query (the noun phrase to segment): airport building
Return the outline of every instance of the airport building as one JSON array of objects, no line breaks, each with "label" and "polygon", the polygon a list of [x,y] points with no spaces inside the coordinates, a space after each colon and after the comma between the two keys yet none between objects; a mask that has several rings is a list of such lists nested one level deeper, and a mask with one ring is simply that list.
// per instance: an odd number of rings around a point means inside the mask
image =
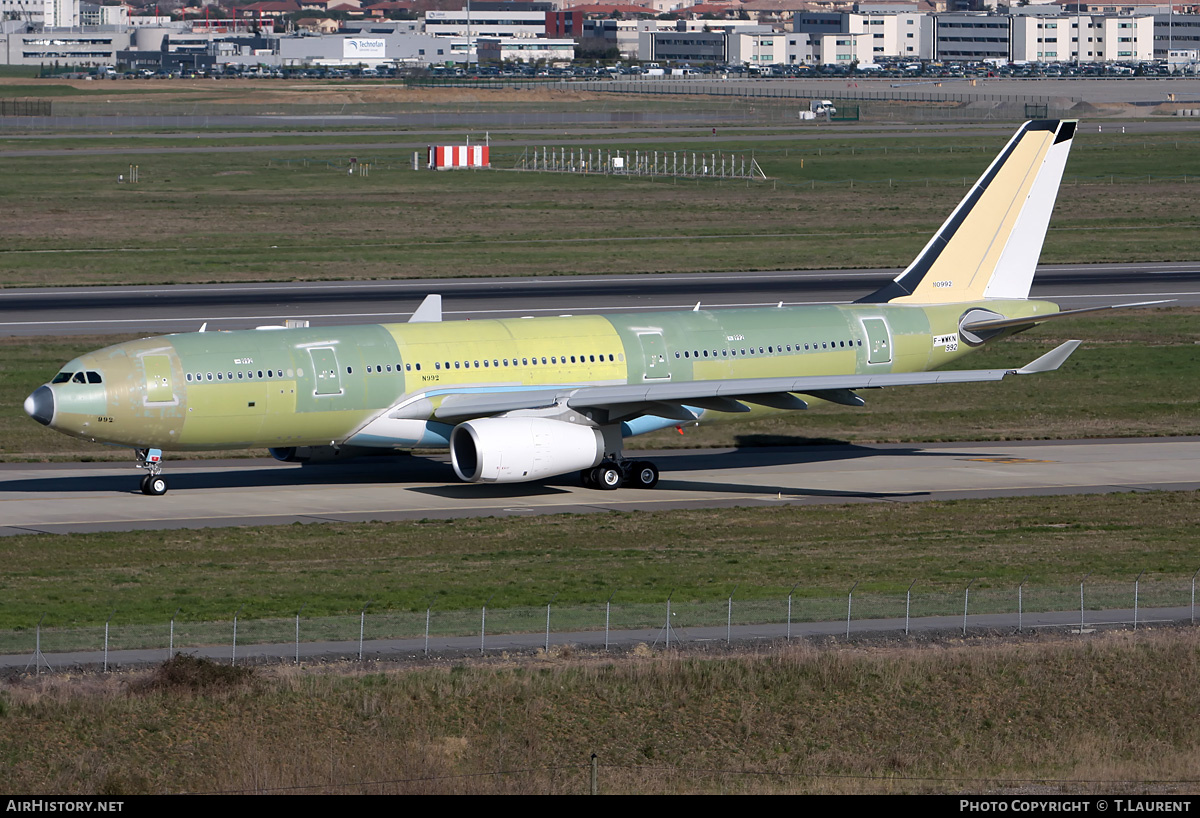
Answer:
[{"label": "airport building", "polygon": [[43,28],[36,30],[18,21],[8,21],[9,25],[0,28],[0,60],[3,64],[36,66],[55,64],[87,67],[112,66],[117,63],[117,53],[130,47],[130,31],[127,27]]},{"label": "airport building", "polygon": [[532,38],[525,37],[507,38],[493,38],[481,37],[476,40],[477,55],[480,62],[516,62],[531,63],[541,61],[551,65],[568,65],[574,58],[575,41],[570,39]]},{"label": "airport building", "polygon": [[426,11],[424,29],[426,34],[447,37],[488,37],[493,38],[544,37],[546,33],[546,13],[542,11],[482,11],[473,9],[468,13],[465,8],[457,11]]}]

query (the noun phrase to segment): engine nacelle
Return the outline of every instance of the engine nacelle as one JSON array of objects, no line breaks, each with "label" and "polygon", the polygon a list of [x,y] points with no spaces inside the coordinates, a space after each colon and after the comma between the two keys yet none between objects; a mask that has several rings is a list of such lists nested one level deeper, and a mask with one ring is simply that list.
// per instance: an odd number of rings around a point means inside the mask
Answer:
[{"label": "engine nacelle", "polygon": [[599,429],[558,420],[529,417],[509,417],[505,418],[484,418],[463,423],[455,427],[450,438],[452,465],[459,478],[468,482],[507,483],[529,481],[593,467],[600,463],[604,454],[603,436]]},{"label": "engine nacelle", "polygon": [[285,447],[268,449],[271,456],[279,461],[293,463],[321,463],[348,460],[359,457],[383,454],[396,454],[390,450],[365,447],[345,446],[340,447],[324,446]]}]

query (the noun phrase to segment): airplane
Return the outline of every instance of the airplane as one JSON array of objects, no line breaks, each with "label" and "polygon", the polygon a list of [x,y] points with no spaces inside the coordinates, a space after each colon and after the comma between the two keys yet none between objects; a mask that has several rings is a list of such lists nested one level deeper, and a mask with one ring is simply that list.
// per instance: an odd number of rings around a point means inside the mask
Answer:
[{"label": "airplane", "polygon": [[456,476],[467,482],[514,483],[578,473],[588,488],[654,487],[660,474],[653,462],[623,457],[623,439],[659,429],[803,410],[815,399],[853,407],[865,405],[859,390],[922,384],[979,382],[1057,370],[1081,342],[1069,341],[1020,368],[936,371],[973,350],[1052,319],[1108,307],[1063,311],[1054,303],[1027,298],[1076,127],[1075,120],[1033,120],[1022,125],[910,265],[885,287],[850,304],[682,311],[442,322],[440,295],[428,296],[407,323],[324,327],[262,327],[252,330],[181,333],[117,344],[75,358],[25,400],[24,410],[39,423],[81,439],[133,448],[147,496],[167,493],[161,453],[267,447],[278,460],[310,462],[409,449],[448,448]]}]

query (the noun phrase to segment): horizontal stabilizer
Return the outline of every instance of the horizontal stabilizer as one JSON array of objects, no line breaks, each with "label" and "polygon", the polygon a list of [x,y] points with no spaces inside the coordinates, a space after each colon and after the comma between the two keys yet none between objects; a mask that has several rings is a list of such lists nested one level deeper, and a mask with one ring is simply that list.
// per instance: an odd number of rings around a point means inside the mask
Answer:
[{"label": "horizontal stabilizer", "polygon": [[959,328],[963,331],[974,333],[1017,327],[1030,327],[1056,319],[1109,310],[1144,307],[1172,303],[1174,299],[1162,300],[1076,309],[1038,315],[1017,318],[976,321],[965,323]]}]

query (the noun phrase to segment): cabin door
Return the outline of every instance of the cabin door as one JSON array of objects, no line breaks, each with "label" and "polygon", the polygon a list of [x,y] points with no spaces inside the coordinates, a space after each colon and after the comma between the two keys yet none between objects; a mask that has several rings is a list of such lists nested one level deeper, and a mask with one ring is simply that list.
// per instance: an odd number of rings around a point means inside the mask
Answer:
[{"label": "cabin door", "polygon": [[310,348],[309,350],[313,365],[315,386],[314,391],[314,396],[333,395],[339,395],[343,392],[340,382],[340,378],[335,349],[328,348]]},{"label": "cabin door", "polygon": [[638,337],[642,348],[645,364],[644,381],[670,379],[671,375],[667,362],[665,342],[661,332],[651,332],[647,333],[640,333]]},{"label": "cabin door", "polygon": [[863,325],[867,335],[868,343],[868,364],[880,364],[889,363],[892,359],[890,334],[885,320],[881,318],[863,318]]}]

